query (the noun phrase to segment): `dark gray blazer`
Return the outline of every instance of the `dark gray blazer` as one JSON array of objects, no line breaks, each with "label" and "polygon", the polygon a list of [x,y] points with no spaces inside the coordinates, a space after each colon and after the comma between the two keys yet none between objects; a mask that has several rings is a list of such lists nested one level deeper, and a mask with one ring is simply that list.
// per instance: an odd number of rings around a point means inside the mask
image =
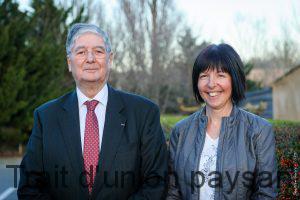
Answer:
[{"label": "dark gray blazer", "polygon": [[90,197],[83,172],[84,171],[80,135],[78,103],[76,91],[67,94],[43,105],[36,109],[34,115],[34,127],[27,146],[27,150],[21,164],[20,177],[18,192],[19,199],[60,199],[64,200],[103,199],[162,199],[166,188],[165,173],[167,169],[167,156],[165,140],[160,123],[159,109],[155,104],[143,97],[115,90],[109,86],[108,95],[108,102],[106,112],[105,124],[99,161],[99,168],[95,180],[95,186]]},{"label": "dark gray blazer", "polygon": [[[234,106],[231,115],[222,119],[222,124],[219,139],[217,154],[217,163],[216,176],[217,180],[213,181],[211,185],[216,187],[215,192],[215,199],[231,199],[229,200],[239,199],[243,200],[250,199],[275,199],[277,192],[277,167],[275,153],[275,140],[271,124],[262,118]],[[172,172],[169,177],[168,200],[176,199],[193,200],[199,200],[199,191],[202,181],[201,174],[198,170],[201,153],[204,145],[207,122],[207,117],[205,114],[205,108],[204,108],[185,119],[177,123],[171,134],[170,143],[170,149],[169,168]]]}]

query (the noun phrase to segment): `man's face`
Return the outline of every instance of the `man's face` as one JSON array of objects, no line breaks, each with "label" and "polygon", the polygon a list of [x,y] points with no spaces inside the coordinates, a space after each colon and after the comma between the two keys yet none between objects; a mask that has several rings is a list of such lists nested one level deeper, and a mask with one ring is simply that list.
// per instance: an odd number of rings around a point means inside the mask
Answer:
[{"label": "man's face", "polygon": [[105,49],[105,45],[102,37],[93,33],[88,32],[81,35],[76,39],[73,46],[71,50],[71,54],[67,57],[68,67],[70,73],[71,71],[77,86],[84,85],[89,85],[98,84],[103,85],[106,83],[109,73],[110,66],[112,63],[113,56],[112,53],[108,54]]}]

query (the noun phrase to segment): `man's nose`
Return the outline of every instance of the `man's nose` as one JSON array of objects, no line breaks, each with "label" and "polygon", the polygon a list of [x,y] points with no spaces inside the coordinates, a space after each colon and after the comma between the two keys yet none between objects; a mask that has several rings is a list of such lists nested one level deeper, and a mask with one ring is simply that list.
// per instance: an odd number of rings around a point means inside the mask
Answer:
[{"label": "man's nose", "polygon": [[86,54],[87,58],[87,62],[94,62],[95,61],[95,57],[93,52],[91,51],[87,51],[87,56]]}]

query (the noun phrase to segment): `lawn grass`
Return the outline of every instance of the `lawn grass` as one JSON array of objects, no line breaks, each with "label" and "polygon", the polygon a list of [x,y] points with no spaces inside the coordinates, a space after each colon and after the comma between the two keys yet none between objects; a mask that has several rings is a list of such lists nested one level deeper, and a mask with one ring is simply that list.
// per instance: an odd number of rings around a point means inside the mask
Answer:
[{"label": "lawn grass", "polygon": [[189,115],[181,115],[167,114],[163,114],[160,119],[162,127],[164,131],[166,139],[169,140],[170,133],[175,124],[181,120],[187,117]]}]

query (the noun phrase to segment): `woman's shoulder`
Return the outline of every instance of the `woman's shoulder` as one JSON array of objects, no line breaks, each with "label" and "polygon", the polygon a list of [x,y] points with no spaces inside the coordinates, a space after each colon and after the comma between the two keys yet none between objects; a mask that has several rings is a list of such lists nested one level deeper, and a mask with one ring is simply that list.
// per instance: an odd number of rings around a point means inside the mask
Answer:
[{"label": "woman's shoulder", "polygon": [[183,142],[187,135],[189,131],[188,130],[192,127],[196,125],[197,125],[198,121],[197,119],[199,114],[199,111],[196,112],[185,118],[176,123],[173,128],[170,135],[170,142],[172,143],[176,143],[180,144]]},{"label": "woman's shoulder", "polygon": [[194,113],[183,119],[176,123],[173,129],[174,129],[181,132],[187,128],[193,126],[191,125],[196,124],[198,123],[198,119],[200,112],[201,111],[198,111]]},{"label": "woman's shoulder", "polygon": [[240,116],[236,119],[242,120],[243,122],[248,124],[253,127],[260,128],[268,127],[272,127],[272,124],[266,119],[253,113],[247,111],[241,108],[237,108],[239,109]]}]

